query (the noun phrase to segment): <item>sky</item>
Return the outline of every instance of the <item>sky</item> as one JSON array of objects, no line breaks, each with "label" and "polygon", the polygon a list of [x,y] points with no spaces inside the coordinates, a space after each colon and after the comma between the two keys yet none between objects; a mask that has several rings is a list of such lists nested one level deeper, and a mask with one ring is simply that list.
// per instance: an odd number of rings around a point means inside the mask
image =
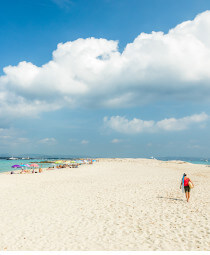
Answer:
[{"label": "sky", "polygon": [[29,0],[0,0],[0,155],[9,155],[13,156],[38,154],[56,156],[121,157],[209,157],[210,153],[210,32],[210,0]]}]

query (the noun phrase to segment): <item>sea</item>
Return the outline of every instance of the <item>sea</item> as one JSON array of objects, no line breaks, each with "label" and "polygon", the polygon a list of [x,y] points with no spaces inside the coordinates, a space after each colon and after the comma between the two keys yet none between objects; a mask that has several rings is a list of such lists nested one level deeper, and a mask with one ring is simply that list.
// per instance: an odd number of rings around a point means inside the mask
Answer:
[{"label": "sea", "polygon": [[[15,160],[9,160],[9,158],[2,158],[4,157],[0,158],[0,173],[5,172],[9,172],[9,171],[21,169],[22,168],[12,168],[13,165],[24,165],[28,164],[29,165],[33,163],[35,163],[39,165],[39,167],[45,168],[50,167],[52,167],[52,163],[41,163],[44,161],[50,161],[50,162],[62,159],[63,158],[28,158],[30,159],[19,158]],[[209,158],[183,157],[149,157],[147,158],[165,161],[170,161],[175,160],[187,162],[194,164],[210,165],[210,160]],[[71,158],[68,158],[68,160],[73,160],[76,158]],[[146,157],[141,157],[144,158]]]},{"label": "sea", "polygon": [[[156,159],[164,161],[171,161],[173,160],[186,162],[194,164],[209,165],[210,165],[210,158],[208,158],[202,157],[204,158],[196,157],[156,157]],[[151,158],[153,158],[152,156]]]},{"label": "sea", "polygon": [[[32,165],[30,164],[35,163],[39,165],[39,167],[45,168],[54,166],[52,164],[54,163],[41,163],[44,161],[54,161],[58,160],[57,158],[53,159],[51,158],[47,159],[35,158],[24,159],[20,158],[11,160],[8,159],[10,158],[0,158],[0,173],[5,172],[11,171],[14,170],[21,170],[21,168],[14,168],[11,166],[18,165],[27,165],[25,164]],[[24,167],[24,169],[30,169],[30,167]]]}]

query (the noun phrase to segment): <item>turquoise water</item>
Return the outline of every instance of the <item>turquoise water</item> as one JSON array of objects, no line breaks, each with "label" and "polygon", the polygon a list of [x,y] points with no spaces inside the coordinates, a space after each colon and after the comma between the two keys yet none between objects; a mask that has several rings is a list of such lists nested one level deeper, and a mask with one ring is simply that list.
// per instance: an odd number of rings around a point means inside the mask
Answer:
[{"label": "turquoise water", "polygon": [[[16,165],[29,164],[29,165],[34,162],[39,162],[44,160],[42,159],[36,159],[22,160],[24,159],[12,160],[0,159],[0,173],[9,171],[21,169],[22,168],[12,168],[13,165]],[[170,158],[163,157],[161,158],[157,158],[157,159],[166,161],[173,160],[179,160],[187,162],[194,164],[197,164],[210,165],[210,159],[206,159],[188,158],[175,158],[170,157]],[[43,168],[52,166],[52,164],[50,163],[38,163],[39,166]],[[46,160],[50,160],[52,161],[54,159],[44,159]]]},{"label": "turquoise water", "polygon": [[[44,160],[42,159],[36,159],[22,160],[24,159],[12,160],[0,159],[0,173],[3,172],[5,172],[15,170],[19,170],[22,168],[12,168],[13,165],[18,165],[29,164],[29,165],[34,162],[39,162]],[[44,168],[47,167],[52,166],[52,164],[46,163],[37,163],[40,167]]]},{"label": "turquoise water", "polygon": [[197,164],[210,165],[210,161],[204,162],[206,161],[187,161],[193,164]]},{"label": "turquoise water", "polygon": [[206,158],[198,159],[200,158],[180,157],[173,157],[175,158],[171,157],[170,158],[168,157],[169,158],[165,157],[161,157],[157,158],[157,159],[165,161],[176,160],[178,160],[191,163],[194,164],[210,165],[210,159]]}]

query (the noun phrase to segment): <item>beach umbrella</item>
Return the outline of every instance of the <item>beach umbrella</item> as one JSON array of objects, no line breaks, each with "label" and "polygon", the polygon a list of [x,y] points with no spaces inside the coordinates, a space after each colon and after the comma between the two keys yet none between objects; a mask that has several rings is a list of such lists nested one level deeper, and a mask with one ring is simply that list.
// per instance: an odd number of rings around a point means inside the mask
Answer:
[{"label": "beach umbrella", "polygon": [[33,163],[29,166],[32,167],[39,167],[39,165],[34,163]]},{"label": "beach umbrella", "polygon": [[54,163],[56,164],[62,164],[64,162],[61,160],[59,160]]},{"label": "beach umbrella", "polygon": [[76,163],[81,164],[84,162],[80,160],[77,160]]},{"label": "beach umbrella", "polygon": [[30,165],[28,164],[24,164],[19,166],[23,167],[30,167]]},{"label": "beach umbrella", "polygon": [[39,167],[39,165],[35,163],[33,163],[29,166],[32,167],[33,167],[33,172],[34,170],[34,168]]},{"label": "beach umbrella", "polygon": [[19,165],[13,165],[12,168],[21,168],[21,166]]}]

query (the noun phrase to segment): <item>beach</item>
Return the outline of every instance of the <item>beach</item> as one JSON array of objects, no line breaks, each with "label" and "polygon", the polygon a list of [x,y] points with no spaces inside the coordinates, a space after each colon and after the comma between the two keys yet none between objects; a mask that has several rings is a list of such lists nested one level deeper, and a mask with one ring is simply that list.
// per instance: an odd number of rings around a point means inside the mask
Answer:
[{"label": "beach", "polygon": [[[0,174],[0,216],[1,220],[0,237],[0,251],[64,251],[78,250],[87,251],[94,250],[121,251],[125,250],[134,251],[210,251],[210,225],[208,220],[210,197],[208,188],[210,184],[210,167],[203,165],[199,165],[178,161],[170,161],[166,162],[153,159],[125,159],[99,159],[93,164],[82,165],[77,168],[54,169],[35,174]],[[191,193],[190,202],[186,202],[185,196],[180,189],[181,178],[184,172],[191,178],[195,186]]]}]

